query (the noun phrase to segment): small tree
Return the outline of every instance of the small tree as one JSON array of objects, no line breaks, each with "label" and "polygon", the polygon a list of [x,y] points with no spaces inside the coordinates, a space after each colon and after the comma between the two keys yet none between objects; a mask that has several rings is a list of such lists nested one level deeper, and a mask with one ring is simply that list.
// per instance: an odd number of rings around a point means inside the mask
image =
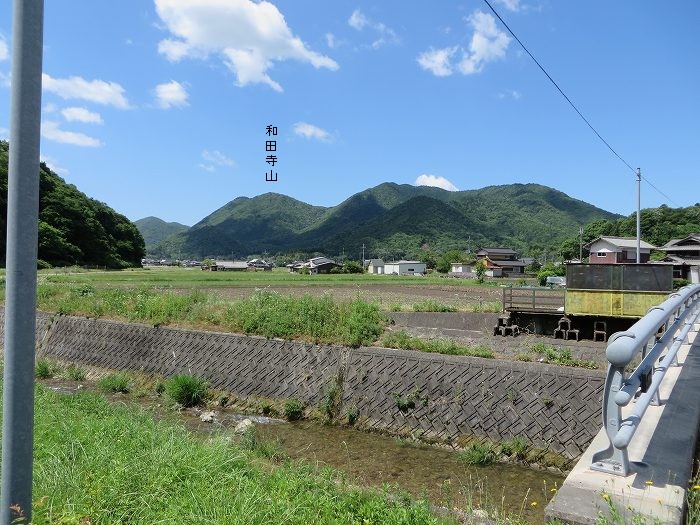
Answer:
[{"label": "small tree", "polygon": [[474,264],[474,269],[477,279],[477,283],[483,283],[484,281],[486,270],[486,262],[482,259],[478,261]]}]

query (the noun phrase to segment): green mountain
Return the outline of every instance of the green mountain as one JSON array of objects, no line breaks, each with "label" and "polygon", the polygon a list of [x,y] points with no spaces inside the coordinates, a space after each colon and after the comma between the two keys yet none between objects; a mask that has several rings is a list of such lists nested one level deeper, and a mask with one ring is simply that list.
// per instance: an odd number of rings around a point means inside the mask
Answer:
[{"label": "green mountain", "polygon": [[322,252],[326,254],[357,253],[364,242],[367,255],[385,257],[414,257],[425,247],[438,251],[488,245],[505,245],[524,253],[533,249],[555,247],[584,224],[598,219],[615,220],[620,217],[568,196],[556,190],[536,184],[518,184],[488,187],[483,189],[453,192],[431,187],[384,183],[354,195],[336,206],[328,208],[313,206],[282,195],[269,193],[253,198],[237,198],[205,218],[190,229],[170,237],[155,248],[154,255],[199,257],[225,255],[240,257],[255,253]]},{"label": "green mountain", "polygon": [[140,219],[134,222],[144,239],[147,250],[171,236],[178,233],[183,232],[188,230],[190,227],[176,222],[166,222],[156,217],[152,216]]},{"label": "green mountain", "polygon": [[[55,174],[42,161],[40,169],[39,237],[38,258],[53,265],[86,265],[105,266],[109,268],[122,268],[140,265],[145,251],[143,239],[135,225],[103,203],[90,198]],[[9,143],[0,140],[0,258],[4,267],[6,244],[7,190]]]}]

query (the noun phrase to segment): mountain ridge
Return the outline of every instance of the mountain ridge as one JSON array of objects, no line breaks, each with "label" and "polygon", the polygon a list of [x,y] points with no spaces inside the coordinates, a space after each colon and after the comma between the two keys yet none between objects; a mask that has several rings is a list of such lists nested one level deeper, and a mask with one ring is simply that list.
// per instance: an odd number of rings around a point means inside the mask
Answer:
[{"label": "mountain ridge", "polygon": [[369,254],[390,257],[417,256],[421,249],[446,250],[472,248],[479,244],[500,244],[507,245],[521,252],[554,246],[578,231],[579,227],[595,220],[615,220],[621,217],[569,196],[558,190],[534,183],[519,183],[452,192],[438,188],[385,182],[352,195],[334,207],[315,206],[279,193],[267,193],[254,197],[237,197],[205,217],[188,230],[177,233],[150,248],[153,255],[162,256],[178,255],[197,258],[212,256],[240,257],[265,253],[322,252],[328,255],[356,252],[363,243]]}]

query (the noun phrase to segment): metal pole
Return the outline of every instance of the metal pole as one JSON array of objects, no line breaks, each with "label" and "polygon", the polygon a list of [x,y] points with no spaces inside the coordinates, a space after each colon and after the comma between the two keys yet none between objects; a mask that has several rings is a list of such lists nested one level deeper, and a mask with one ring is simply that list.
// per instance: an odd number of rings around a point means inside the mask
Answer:
[{"label": "metal pole", "polygon": [[637,170],[637,204],[636,227],[636,263],[639,265],[640,261],[641,227],[640,226],[640,197],[641,189],[640,191],[641,181],[641,171],[639,167]]},{"label": "metal pole", "polygon": [[580,242],[579,259],[579,263],[582,263],[582,240],[583,230],[583,226],[581,226],[580,229]]},{"label": "metal pole", "polygon": [[42,52],[44,0],[13,0],[13,48],[8,196],[4,366],[1,485],[0,490],[0,524],[30,523],[31,518],[33,426],[34,402],[34,371],[39,178]]}]

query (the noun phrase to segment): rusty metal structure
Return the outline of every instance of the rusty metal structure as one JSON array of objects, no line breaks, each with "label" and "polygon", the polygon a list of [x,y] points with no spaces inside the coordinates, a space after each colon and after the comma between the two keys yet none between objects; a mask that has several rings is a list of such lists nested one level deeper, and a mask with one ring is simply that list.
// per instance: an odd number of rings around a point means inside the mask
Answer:
[{"label": "rusty metal structure", "polygon": [[511,287],[503,289],[503,314],[494,330],[494,335],[515,335],[526,332],[566,339],[586,338],[604,342],[613,332],[627,329],[636,321],[644,316],[650,308],[663,302],[673,289],[672,266],[664,264],[568,264],[566,270],[566,290],[540,287]]}]

